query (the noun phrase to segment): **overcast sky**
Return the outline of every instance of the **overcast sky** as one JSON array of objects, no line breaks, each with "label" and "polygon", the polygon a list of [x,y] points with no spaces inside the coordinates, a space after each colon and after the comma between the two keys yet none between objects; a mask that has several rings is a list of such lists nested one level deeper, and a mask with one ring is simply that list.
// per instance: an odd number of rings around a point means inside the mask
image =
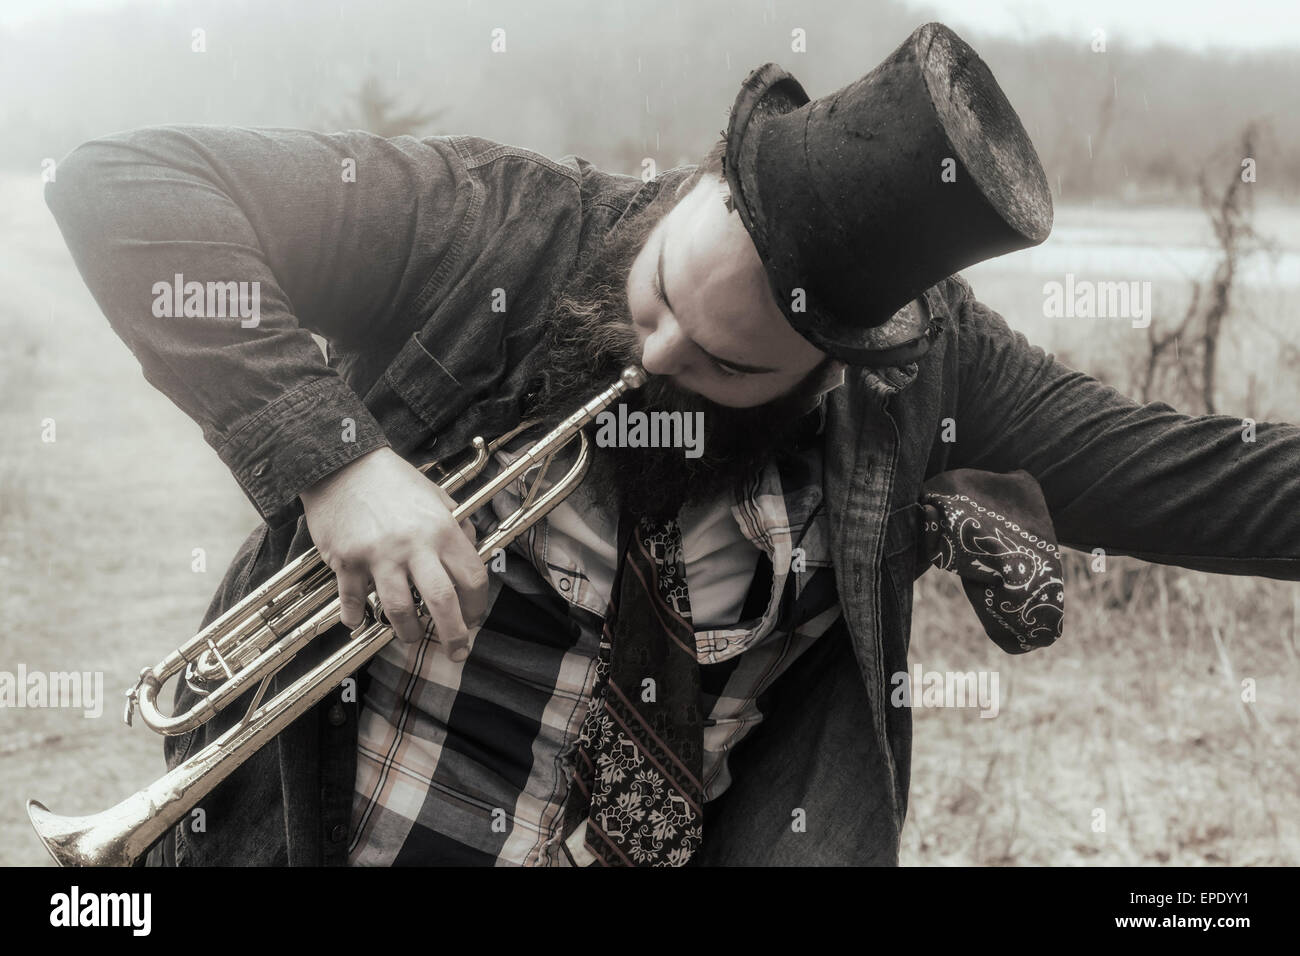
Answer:
[{"label": "overcast sky", "polygon": [[902,0],[909,7],[934,11],[939,19],[961,32],[962,28],[985,31],[1013,38],[1051,34],[1091,38],[1093,29],[1104,28],[1109,41],[1135,48],[1161,42],[1203,51],[1206,47],[1255,48],[1275,46],[1300,47],[1300,4],[1293,0],[1046,0]]},{"label": "overcast sky", "polygon": [[[900,0],[923,16],[927,9],[958,31],[984,31],[1010,37],[1047,34],[1090,37],[1094,28],[1103,28],[1114,42],[1133,47],[1159,42],[1200,50],[1212,46],[1253,49],[1270,46],[1300,47],[1300,4],[1294,0]],[[13,25],[88,8],[113,8],[123,0],[0,0],[0,25]],[[797,15],[799,0],[771,0],[778,14]],[[463,0],[429,0],[430,4],[459,4]],[[490,6],[490,0],[468,0],[471,4]],[[160,6],[170,5],[169,0],[153,0]],[[566,4],[557,7],[561,12],[573,9]]]}]

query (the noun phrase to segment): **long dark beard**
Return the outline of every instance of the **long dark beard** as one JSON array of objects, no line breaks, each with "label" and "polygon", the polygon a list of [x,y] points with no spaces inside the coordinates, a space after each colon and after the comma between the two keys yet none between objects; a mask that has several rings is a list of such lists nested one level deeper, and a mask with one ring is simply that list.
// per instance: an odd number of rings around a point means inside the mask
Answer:
[{"label": "long dark beard", "polygon": [[[683,448],[601,447],[592,441],[592,466],[586,481],[600,499],[623,502],[630,514],[674,518],[683,505],[711,498],[753,474],[806,427],[814,391],[829,357],[793,389],[770,403],[750,408],[729,408],[672,385],[666,378],[655,376],[623,400],[631,411],[703,413],[703,444],[701,457],[688,459]],[[541,390],[529,413],[553,426],[610,382],[628,365],[639,363],[641,350],[630,316],[626,288],[629,269],[656,223],[673,204],[661,197],[633,219],[622,222],[584,271],[568,283],[556,297],[547,322],[545,340],[548,357]]]}]

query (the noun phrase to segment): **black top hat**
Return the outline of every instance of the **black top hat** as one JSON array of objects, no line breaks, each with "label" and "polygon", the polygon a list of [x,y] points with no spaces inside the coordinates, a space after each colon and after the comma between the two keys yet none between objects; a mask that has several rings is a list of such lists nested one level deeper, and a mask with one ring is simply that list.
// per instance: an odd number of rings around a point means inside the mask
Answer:
[{"label": "black top hat", "polygon": [[765,64],[747,77],[730,111],[724,167],[733,202],[764,263],[773,294],[792,326],[819,349],[851,364],[884,366],[911,363],[926,351],[936,331],[915,301],[927,288],[970,264],[1043,242],[1051,230],[1053,210],[1046,178],[1027,133],[986,65],[966,42],[941,23],[922,25],[876,69],[836,92],[812,102],[797,80],[774,63]]}]

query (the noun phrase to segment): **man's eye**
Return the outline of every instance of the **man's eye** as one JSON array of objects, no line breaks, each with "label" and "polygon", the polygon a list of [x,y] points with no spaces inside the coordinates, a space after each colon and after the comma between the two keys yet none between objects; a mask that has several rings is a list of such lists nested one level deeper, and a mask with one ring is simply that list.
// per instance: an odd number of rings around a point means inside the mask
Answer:
[{"label": "man's eye", "polygon": [[746,375],[748,373],[730,368],[714,360],[714,366],[722,375],[729,377],[738,377]]}]

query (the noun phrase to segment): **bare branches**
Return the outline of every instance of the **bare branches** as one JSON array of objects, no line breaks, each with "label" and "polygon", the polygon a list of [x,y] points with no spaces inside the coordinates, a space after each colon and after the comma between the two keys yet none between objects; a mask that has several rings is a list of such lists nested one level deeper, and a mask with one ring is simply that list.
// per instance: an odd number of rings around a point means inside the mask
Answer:
[{"label": "bare branches", "polygon": [[[1210,222],[1217,244],[1217,260],[1207,283],[1193,280],[1191,300],[1179,323],[1163,335],[1154,321],[1148,327],[1148,349],[1137,378],[1138,392],[1145,403],[1160,397],[1182,407],[1198,403],[1207,415],[1217,412],[1218,363],[1222,337],[1234,303],[1233,297],[1241,261],[1258,251],[1272,248],[1272,243],[1254,228],[1253,180],[1244,175],[1242,164],[1234,163],[1226,184],[1219,190],[1204,169],[1197,178],[1201,206]],[[1260,123],[1251,120],[1242,130],[1235,150],[1244,161],[1253,157],[1261,132]]]}]

